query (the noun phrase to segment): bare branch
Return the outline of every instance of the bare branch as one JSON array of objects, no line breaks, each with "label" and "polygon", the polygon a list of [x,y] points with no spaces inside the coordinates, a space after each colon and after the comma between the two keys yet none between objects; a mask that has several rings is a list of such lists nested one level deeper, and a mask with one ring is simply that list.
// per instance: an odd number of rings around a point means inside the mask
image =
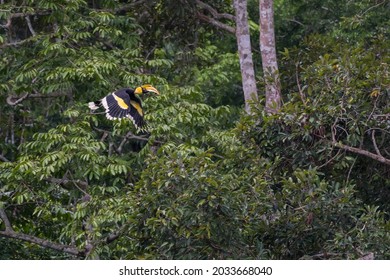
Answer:
[{"label": "bare branch", "polygon": [[7,103],[12,106],[14,106],[22,102],[28,98],[54,98],[66,96],[70,96],[69,95],[68,93],[57,92],[59,93],[46,94],[34,93],[35,94],[27,93],[23,96],[19,98],[20,97],[12,96],[12,95],[7,97]]},{"label": "bare branch", "polygon": [[196,4],[200,5],[198,6],[206,10],[216,19],[220,19],[222,18],[227,19],[233,21],[235,21],[235,16],[231,14],[225,13],[220,13],[212,7],[209,5],[199,0],[196,0]]},{"label": "bare branch", "polygon": [[105,244],[109,244],[113,242],[122,236],[122,235],[126,230],[127,229],[129,224],[127,223],[126,223],[116,231],[108,235],[105,240]]},{"label": "bare branch", "polygon": [[302,26],[306,26],[304,24],[294,19],[287,19],[287,21],[290,21],[298,24]]},{"label": "bare branch", "polygon": [[370,7],[365,11],[361,14],[363,15],[366,14],[366,13],[372,9],[373,9],[385,3],[387,1],[383,1],[375,5]]},{"label": "bare branch", "polygon": [[388,159],[380,155],[372,153],[368,151],[358,148],[353,147],[343,144],[340,142],[336,142],[332,141],[332,145],[334,145],[334,146],[345,150],[351,152],[368,157],[375,160],[385,164],[390,165],[390,159]]},{"label": "bare branch", "polygon": [[120,154],[122,151],[123,147],[126,143],[128,140],[135,139],[133,140],[147,141],[150,139],[148,138],[147,138],[135,135],[131,132],[129,131],[125,136],[121,142],[117,150],[118,153]]},{"label": "bare branch", "polygon": [[295,74],[296,78],[296,84],[297,82],[298,89],[300,96],[301,99],[303,104],[306,106],[307,105],[306,98],[306,97],[300,85],[299,75],[298,70],[299,70],[298,63],[296,65],[296,70]]},{"label": "bare branch", "polygon": [[14,19],[12,18],[17,18],[29,16],[38,16],[49,15],[52,13],[49,11],[34,11],[36,12],[28,13],[14,13],[10,14],[9,18]]},{"label": "bare branch", "polygon": [[373,130],[371,134],[372,138],[372,143],[373,141],[374,148],[377,154],[378,155],[382,157],[383,157],[379,150],[379,149],[376,142],[375,134],[375,130]]},{"label": "bare branch", "polygon": [[31,41],[30,38],[27,38],[27,39],[15,42],[13,42],[2,44],[0,45],[0,49],[6,48],[9,47],[16,47],[23,44],[27,43]]},{"label": "bare branch", "polygon": [[14,101],[12,101],[18,97],[12,96],[8,96],[6,100],[9,105],[14,106],[15,106],[20,103],[24,101],[30,94],[31,93],[26,93],[25,95],[21,97]]},{"label": "bare branch", "polygon": [[[88,187],[88,183],[84,181],[78,180],[70,180],[65,178],[61,179],[55,178],[47,178],[46,180],[51,183],[60,185],[64,185],[71,184],[76,186],[79,190],[88,195],[88,193],[86,193],[84,189],[87,188]],[[83,189],[80,189],[81,186]]]},{"label": "bare branch", "polygon": [[229,25],[223,23],[213,18],[207,16],[199,12],[197,12],[197,14],[198,18],[213,25],[230,33],[235,34],[235,28]]},{"label": "bare branch", "polygon": [[56,243],[49,240],[42,239],[34,236],[28,235],[23,233],[19,233],[14,231],[6,213],[4,209],[0,208],[0,217],[3,221],[5,225],[5,230],[0,232],[0,236],[30,242],[41,246],[47,248],[77,256],[83,256],[84,252],[79,250],[75,247]]},{"label": "bare branch", "polygon": [[5,210],[2,208],[0,208],[0,217],[3,221],[5,226],[5,232],[13,232],[13,230],[10,222],[7,215],[6,214]]},{"label": "bare branch", "polygon": [[231,14],[225,13],[220,13],[212,7],[209,5],[199,0],[196,0],[196,4],[201,8],[205,10],[210,13],[212,17],[206,15],[198,11],[197,13],[197,17],[202,20],[213,25],[230,33],[235,34],[235,28],[218,20],[219,19],[227,19],[233,21],[235,21],[235,16]]},{"label": "bare branch", "polygon": [[[61,252],[76,256],[84,256],[84,252],[79,250],[77,247],[66,245],[56,243],[49,240],[42,239],[34,236],[28,235],[23,233],[19,233],[11,230],[5,231],[0,231],[0,236],[24,241],[36,244],[46,248],[48,248]],[[0,212],[1,214],[1,209]]]},{"label": "bare branch", "polygon": [[51,98],[64,97],[68,97],[69,95],[69,93],[63,92],[59,92],[48,94],[41,94],[36,92],[36,93],[30,95],[29,98]]},{"label": "bare branch", "polygon": [[0,160],[2,160],[4,162],[8,162],[11,161],[7,159],[7,158],[0,154]]},{"label": "bare branch", "polygon": [[35,30],[34,30],[31,22],[30,17],[28,14],[25,18],[26,21],[29,29],[32,35],[35,36],[36,36],[36,34]]},{"label": "bare branch", "polygon": [[[28,25],[30,29],[31,22],[29,17],[32,16],[39,16],[48,15],[52,12],[48,11],[36,11],[38,12],[30,13],[12,13],[8,16],[6,24],[1,26],[2,27],[8,29],[11,27],[12,23],[12,19],[17,18],[25,17]],[[34,36],[35,34],[35,32],[31,32]],[[31,31],[31,29],[29,30]]]},{"label": "bare branch", "polygon": [[380,114],[372,115],[376,118],[390,118],[390,113],[388,114]]},{"label": "bare branch", "polygon": [[142,4],[146,2],[146,0],[141,0],[137,1],[130,3],[127,4],[122,6],[122,7],[117,9],[114,11],[116,14],[121,13],[125,13],[132,10],[134,7]]},{"label": "bare branch", "polygon": [[120,154],[121,154],[123,147],[129,139],[129,136],[130,138],[133,134],[130,132],[128,132],[124,138],[122,140],[118,148],[117,149],[117,153]]},{"label": "bare branch", "polygon": [[376,152],[376,154],[373,153],[363,149],[349,146],[337,141],[336,138],[336,127],[338,120],[338,118],[336,118],[332,126],[331,130],[331,134],[332,140],[330,141],[333,146],[339,148],[343,149],[343,150],[351,152],[368,157],[375,160],[385,164],[390,165],[390,159],[383,157],[380,153],[375,140],[374,132],[373,130],[372,137],[373,142]]}]

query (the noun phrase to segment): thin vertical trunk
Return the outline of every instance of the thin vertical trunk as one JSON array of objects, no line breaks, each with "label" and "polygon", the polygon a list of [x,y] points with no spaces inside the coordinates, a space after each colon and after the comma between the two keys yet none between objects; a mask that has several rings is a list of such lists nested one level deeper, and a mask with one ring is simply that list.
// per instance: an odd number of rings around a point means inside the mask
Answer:
[{"label": "thin vertical trunk", "polygon": [[266,105],[266,111],[269,113],[277,113],[281,106],[281,96],[280,81],[277,60],[275,43],[273,7],[273,0],[260,0],[259,4],[260,12],[260,48],[262,60],[262,66],[264,74],[265,83]]},{"label": "thin vertical trunk", "polygon": [[236,35],[239,57],[242,80],[243,89],[245,102],[245,109],[247,113],[250,113],[250,105],[249,105],[252,100],[257,100],[257,91],[254,68],[253,64],[249,29],[247,9],[247,0],[234,0],[233,4],[235,11]]}]

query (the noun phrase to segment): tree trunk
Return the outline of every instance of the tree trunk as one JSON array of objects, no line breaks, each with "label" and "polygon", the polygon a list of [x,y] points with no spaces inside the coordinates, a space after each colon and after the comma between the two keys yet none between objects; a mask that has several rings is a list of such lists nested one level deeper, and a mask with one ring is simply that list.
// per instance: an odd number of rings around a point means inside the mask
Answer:
[{"label": "tree trunk", "polygon": [[234,0],[233,4],[235,11],[236,33],[237,44],[238,48],[239,58],[242,80],[243,89],[245,102],[245,109],[247,113],[250,113],[250,107],[249,105],[252,100],[257,100],[257,91],[254,68],[253,64],[251,46],[249,30],[247,8],[247,0]]},{"label": "tree trunk", "polygon": [[262,66],[264,74],[265,84],[266,106],[265,108],[268,113],[277,113],[281,106],[281,96],[280,81],[276,54],[273,13],[273,0],[260,0],[259,4],[260,14],[260,48],[262,60]]}]

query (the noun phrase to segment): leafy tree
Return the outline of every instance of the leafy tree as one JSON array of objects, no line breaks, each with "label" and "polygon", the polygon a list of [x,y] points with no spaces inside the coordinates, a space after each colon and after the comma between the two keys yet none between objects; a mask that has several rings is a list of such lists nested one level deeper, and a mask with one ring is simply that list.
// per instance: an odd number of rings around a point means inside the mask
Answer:
[{"label": "leafy tree", "polygon": [[[389,210],[389,52],[387,2],[359,1],[321,1],[324,7],[333,9],[334,13],[322,8],[312,12],[310,1],[275,1],[276,42],[279,50],[279,68],[284,102],[277,114],[266,114],[264,97],[253,104],[250,115],[244,113],[239,58],[236,53],[236,38],[225,33],[232,25],[233,7],[231,1],[68,1],[48,1],[8,2],[2,5],[0,15],[1,52],[0,69],[0,101],[4,106],[0,113],[0,259],[323,259],[390,259]],[[149,126],[148,133],[136,131],[129,120],[111,121],[88,110],[87,102],[101,98],[119,87],[140,85],[150,82],[161,91],[161,96],[143,96],[143,104]],[[248,1],[249,30],[257,30],[258,1]],[[260,53],[253,48],[254,68],[260,68]],[[222,30],[213,28],[210,23],[224,26]],[[261,87],[266,82],[257,77]]]}]

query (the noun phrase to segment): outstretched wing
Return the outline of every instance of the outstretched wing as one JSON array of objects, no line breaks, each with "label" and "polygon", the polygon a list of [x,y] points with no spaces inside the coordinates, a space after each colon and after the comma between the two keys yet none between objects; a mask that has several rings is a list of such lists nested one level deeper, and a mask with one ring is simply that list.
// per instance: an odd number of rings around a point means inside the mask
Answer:
[{"label": "outstretched wing", "polygon": [[143,116],[144,116],[142,105],[141,101],[137,97],[130,95],[130,109],[127,115],[127,117],[131,119],[136,127],[138,128],[145,129],[146,127],[146,123]]},{"label": "outstretched wing", "polygon": [[126,118],[130,110],[130,97],[126,94],[120,94],[120,92],[115,92],[103,98],[101,102],[106,111],[106,117],[111,120],[116,119]]},{"label": "outstretched wing", "polygon": [[131,119],[136,128],[138,128],[142,130],[146,129],[146,123],[144,119],[144,115],[141,100],[134,94],[134,90],[130,89],[122,89],[108,95],[102,99],[98,101],[93,102],[89,102],[88,105],[91,110],[95,110],[101,106],[103,106],[105,110],[107,119],[113,120],[118,119],[127,118]]}]

